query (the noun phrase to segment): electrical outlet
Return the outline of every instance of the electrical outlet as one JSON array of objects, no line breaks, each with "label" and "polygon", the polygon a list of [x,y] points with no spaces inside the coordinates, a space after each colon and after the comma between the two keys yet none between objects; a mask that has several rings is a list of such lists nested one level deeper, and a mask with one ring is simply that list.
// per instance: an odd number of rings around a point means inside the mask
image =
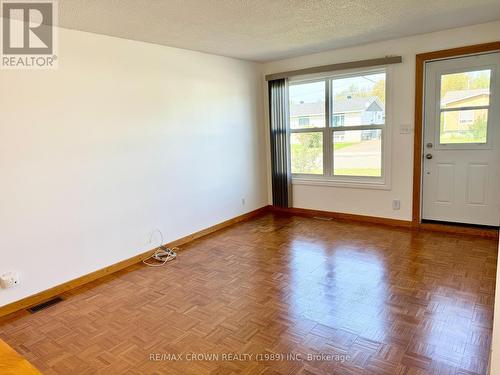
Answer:
[{"label": "electrical outlet", "polygon": [[246,204],[245,198],[241,198],[241,202],[243,206]]},{"label": "electrical outlet", "polygon": [[0,276],[0,287],[4,289],[10,288],[20,283],[20,280],[19,273],[15,272],[7,272]]},{"label": "electrical outlet", "polygon": [[393,200],[392,205],[392,209],[395,210],[400,210],[400,200]]}]

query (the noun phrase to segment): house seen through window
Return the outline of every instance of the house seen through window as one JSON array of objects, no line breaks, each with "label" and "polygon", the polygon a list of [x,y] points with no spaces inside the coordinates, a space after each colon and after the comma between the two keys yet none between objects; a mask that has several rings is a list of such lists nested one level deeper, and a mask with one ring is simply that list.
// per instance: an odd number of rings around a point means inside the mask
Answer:
[{"label": "house seen through window", "polygon": [[383,174],[383,140],[385,128],[386,72],[379,71],[346,76],[331,77],[313,81],[292,82],[290,86],[290,101],[291,155],[292,173],[296,176],[304,175],[321,176],[331,179],[348,177],[353,178],[381,178]]},{"label": "house seen through window", "polygon": [[490,102],[490,91],[491,69],[481,70],[457,73],[445,74],[440,77],[441,84],[439,108],[440,112],[440,117],[439,144],[465,144],[470,143],[483,144],[487,142],[488,115]]}]

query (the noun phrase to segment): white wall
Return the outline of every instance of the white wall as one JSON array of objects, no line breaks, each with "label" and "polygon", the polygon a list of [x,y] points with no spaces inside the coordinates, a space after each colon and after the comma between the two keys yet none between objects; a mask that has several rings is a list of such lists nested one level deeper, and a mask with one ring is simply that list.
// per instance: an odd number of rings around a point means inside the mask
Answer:
[{"label": "white wall", "polygon": [[[376,190],[335,187],[293,185],[293,203],[294,207],[367,215],[406,220],[411,220],[412,212],[413,134],[400,134],[400,126],[410,124],[413,128],[414,114],[415,55],[424,52],[500,40],[500,21],[484,24],[370,44],[267,63],[264,67],[264,74],[274,73],[320,65],[382,57],[388,55],[402,55],[403,63],[392,66],[392,88],[393,98],[392,107],[387,109],[392,113],[391,133],[392,139],[391,190]],[[392,199],[401,199],[401,208],[398,212],[392,210]]]},{"label": "white wall", "polygon": [[0,306],[141,253],[157,245],[147,243],[152,229],[160,228],[167,242],[268,204],[265,159],[262,155],[262,88],[260,65],[202,53],[61,29],[59,44],[59,69],[52,71],[0,71],[0,273],[12,270],[21,271],[22,285],[0,292]]}]

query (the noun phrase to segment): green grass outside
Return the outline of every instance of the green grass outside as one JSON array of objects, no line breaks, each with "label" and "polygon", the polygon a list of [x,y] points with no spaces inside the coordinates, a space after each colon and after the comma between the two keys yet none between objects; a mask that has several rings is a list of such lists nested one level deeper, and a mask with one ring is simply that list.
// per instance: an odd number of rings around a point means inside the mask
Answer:
[{"label": "green grass outside", "polygon": [[440,144],[450,144],[473,143],[487,143],[486,134],[482,135],[476,136],[470,133],[469,134],[451,133],[442,133],[440,137]]},{"label": "green grass outside", "polygon": [[381,170],[376,168],[353,168],[349,169],[335,169],[333,173],[337,176],[359,176],[380,177],[381,175]]},{"label": "green grass outside", "polygon": [[[291,146],[292,156],[292,160],[295,160],[292,164],[292,173],[312,174],[323,175],[323,169],[320,161],[322,153],[322,147],[305,147],[300,144],[295,144]],[[345,169],[335,169],[334,174],[337,176],[360,176],[379,177],[381,176],[381,172],[380,168],[351,168]],[[360,142],[340,142],[334,144],[334,150],[345,148],[358,144]]]},{"label": "green grass outside", "polygon": [[357,144],[361,143],[359,142],[338,142],[334,143],[334,150],[338,150],[344,148]]}]

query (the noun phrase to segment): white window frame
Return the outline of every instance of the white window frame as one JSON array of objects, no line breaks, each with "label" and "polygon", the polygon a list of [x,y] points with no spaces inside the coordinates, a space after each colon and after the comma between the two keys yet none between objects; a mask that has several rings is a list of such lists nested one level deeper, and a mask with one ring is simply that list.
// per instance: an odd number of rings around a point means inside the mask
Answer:
[{"label": "white window frame", "polygon": [[[323,174],[292,174],[292,184],[299,185],[312,185],[342,187],[375,189],[388,190],[392,187],[390,186],[391,164],[391,141],[392,99],[392,73],[393,67],[390,65],[369,69],[356,69],[345,71],[319,75],[312,75],[297,77],[293,77],[289,79],[289,85],[311,83],[321,81],[325,81],[325,127],[308,128],[298,129],[290,129],[290,134],[295,133],[300,133],[323,132]],[[345,126],[332,127],[331,115],[332,101],[330,97],[331,87],[331,81],[335,79],[352,77],[369,74],[375,74],[377,73],[386,73],[386,78],[385,123],[381,125]],[[333,175],[333,131],[361,130],[368,130],[371,129],[381,129],[382,133],[381,137],[382,149],[381,161],[382,177],[360,176],[337,176]]]}]

